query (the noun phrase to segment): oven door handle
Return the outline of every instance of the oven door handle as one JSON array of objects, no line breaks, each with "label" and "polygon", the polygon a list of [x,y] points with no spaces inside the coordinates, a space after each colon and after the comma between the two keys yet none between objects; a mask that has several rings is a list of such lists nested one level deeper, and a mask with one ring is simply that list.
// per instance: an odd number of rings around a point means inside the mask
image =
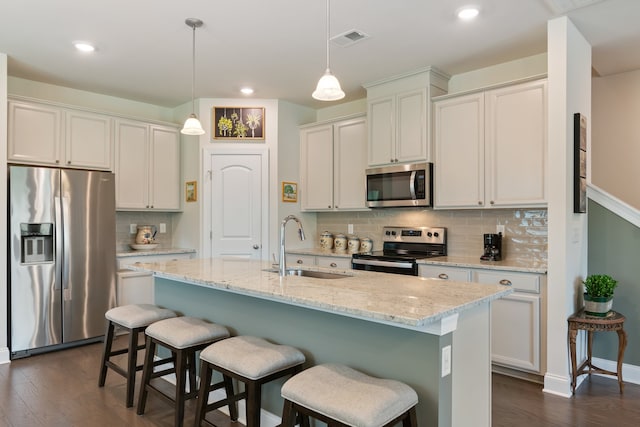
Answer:
[{"label": "oven door handle", "polygon": [[376,266],[385,267],[399,268],[408,269],[412,269],[415,265],[411,262],[400,262],[390,261],[372,260],[356,259],[352,259],[352,263],[355,264]]}]

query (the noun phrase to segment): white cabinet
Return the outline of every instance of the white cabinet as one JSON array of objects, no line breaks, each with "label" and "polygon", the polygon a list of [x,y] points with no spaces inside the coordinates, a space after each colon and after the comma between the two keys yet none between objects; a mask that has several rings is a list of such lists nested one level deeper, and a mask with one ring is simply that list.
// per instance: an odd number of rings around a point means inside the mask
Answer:
[{"label": "white cabinet", "polygon": [[301,210],[308,211],[358,210],[366,209],[365,202],[365,180],[366,158],[366,120],[364,116],[360,115],[345,119],[302,127],[300,131],[300,188]]},{"label": "white cabinet", "polygon": [[116,294],[116,300],[118,306],[130,304],[155,304],[154,291],[154,279],[152,273],[129,270],[127,266],[139,263],[161,262],[166,261],[192,258],[194,254],[188,253],[179,253],[177,254],[172,254],[137,256],[124,257],[118,258],[118,266]]},{"label": "white cabinet", "polygon": [[475,93],[441,99],[434,102],[435,190],[435,208],[443,208],[541,207],[546,206],[547,178],[547,80],[538,80]]},{"label": "white cabinet", "polygon": [[431,157],[430,139],[429,134],[431,107],[430,97],[446,93],[448,85],[448,76],[432,68],[426,69],[374,83],[366,84],[369,127],[368,154],[368,166],[375,166],[399,163],[423,161],[429,161]]},{"label": "white cabinet", "polygon": [[488,284],[507,284],[513,287],[514,293],[491,302],[491,345],[492,361],[494,365],[538,375],[543,374],[546,368],[544,362],[546,333],[544,312],[545,276],[540,274],[446,266],[422,263],[419,267],[419,276],[448,280],[467,281]]},{"label": "white cabinet", "polygon": [[116,180],[116,209],[121,210],[155,210],[170,211],[181,210],[181,192],[179,132],[176,128],[136,121],[126,120],[116,120],[116,160],[115,164]]},{"label": "white cabinet", "polygon": [[351,257],[324,255],[310,255],[304,254],[286,253],[286,260],[287,268],[299,266],[317,266],[325,268],[331,268],[344,270],[348,270],[352,269],[351,261]]},{"label": "white cabinet", "polygon": [[9,100],[8,149],[8,160],[12,162],[41,165],[46,165],[103,170],[111,170],[113,155],[112,120],[110,116],[33,102]]}]

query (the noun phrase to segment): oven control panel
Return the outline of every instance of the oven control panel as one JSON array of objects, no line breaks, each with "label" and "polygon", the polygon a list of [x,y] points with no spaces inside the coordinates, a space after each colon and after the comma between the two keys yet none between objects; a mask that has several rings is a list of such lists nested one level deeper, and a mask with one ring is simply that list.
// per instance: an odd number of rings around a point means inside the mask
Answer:
[{"label": "oven control panel", "polygon": [[446,228],[442,227],[397,227],[392,226],[383,228],[383,242],[414,243],[445,244],[446,242]]}]

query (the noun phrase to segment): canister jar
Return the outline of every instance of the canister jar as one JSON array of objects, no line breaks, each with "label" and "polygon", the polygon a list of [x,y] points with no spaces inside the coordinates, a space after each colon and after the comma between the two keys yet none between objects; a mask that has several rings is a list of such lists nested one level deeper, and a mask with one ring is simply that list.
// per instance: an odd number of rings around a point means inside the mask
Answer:
[{"label": "canister jar", "polygon": [[353,235],[349,235],[348,238],[347,245],[348,253],[352,253],[351,254],[359,252],[360,246],[360,240],[357,236]]},{"label": "canister jar", "polygon": [[367,253],[368,253],[372,252],[373,244],[372,240],[368,237],[364,237],[360,239],[360,252]]},{"label": "canister jar", "polygon": [[320,245],[321,249],[325,250],[329,250],[333,248],[334,239],[333,234],[328,231],[324,231],[321,235],[320,240]]},{"label": "canister jar", "polygon": [[336,251],[341,252],[346,251],[347,249],[347,237],[343,234],[336,234],[334,238],[334,246]]}]

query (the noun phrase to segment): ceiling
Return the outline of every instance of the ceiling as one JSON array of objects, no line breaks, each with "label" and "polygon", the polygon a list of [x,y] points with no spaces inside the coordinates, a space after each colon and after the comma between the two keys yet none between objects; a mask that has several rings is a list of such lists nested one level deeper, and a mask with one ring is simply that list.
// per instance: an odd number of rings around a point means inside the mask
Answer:
[{"label": "ceiling", "polygon": [[[246,0],[242,1],[190,0],[185,1],[131,0],[90,1],[84,0],[19,0],[3,6],[0,15],[0,51],[8,55],[9,75],[173,108],[191,100],[191,54],[192,30],[183,21],[193,16],[205,22],[196,32],[196,98],[240,98],[239,88],[246,85],[254,87],[254,98],[276,98],[315,108],[333,105],[311,99],[311,93],[326,67],[326,0]],[[452,75],[540,53],[546,52],[546,27],[549,19],[566,14],[593,47],[593,68],[600,76],[640,69],[640,35],[636,18],[640,16],[640,0],[333,0],[331,4],[331,37],[354,29],[371,36],[345,48],[331,42],[331,67],[347,95],[340,103],[365,97],[362,84],[431,65]],[[457,8],[470,3],[480,6],[481,14],[474,22],[460,22],[455,15]],[[91,54],[78,53],[71,44],[78,39],[96,44],[97,50]]]}]

